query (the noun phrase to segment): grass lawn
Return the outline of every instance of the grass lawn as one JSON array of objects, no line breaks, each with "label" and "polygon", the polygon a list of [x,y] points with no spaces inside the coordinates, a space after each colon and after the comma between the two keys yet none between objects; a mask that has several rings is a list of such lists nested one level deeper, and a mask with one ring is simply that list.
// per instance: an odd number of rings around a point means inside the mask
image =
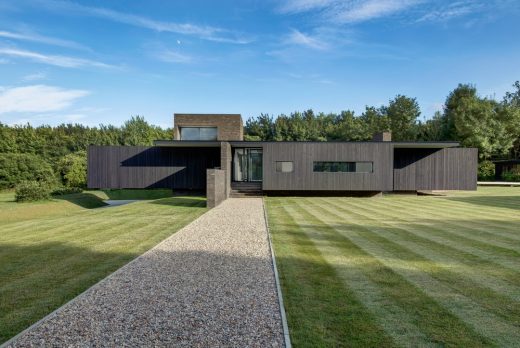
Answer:
[{"label": "grass lawn", "polygon": [[281,280],[291,337],[294,345],[311,347],[352,346],[364,347],[373,346],[459,346],[470,347],[489,346],[516,347],[520,341],[520,188],[502,188],[486,187],[474,192],[454,193],[444,197],[395,195],[373,198],[268,197],[267,202],[268,216]]},{"label": "grass lawn", "polygon": [[[206,211],[204,198],[192,197],[174,197],[138,202],[122,206],[98,209],[90,209],[103,206],[102,200],[112,196],[101,191],[69,195],[65,195],[47,202],[29,203],[13,203],[14,193],[0,193],[0,343],[6,340],[74,297],[95,283],[181,228]],[[147,193],[139,192],[139,197],[132,193],[117,192],[117,196],[125,199],[146,198],[161,196],[158,192]]]}]

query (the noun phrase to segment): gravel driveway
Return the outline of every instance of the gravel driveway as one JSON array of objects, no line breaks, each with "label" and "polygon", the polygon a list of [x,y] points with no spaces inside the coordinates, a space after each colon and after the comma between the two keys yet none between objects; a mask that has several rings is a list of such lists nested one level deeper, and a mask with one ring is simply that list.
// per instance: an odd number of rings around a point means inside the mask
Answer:
[{"label": "gravel driveway", "polygon": [[73,346],[77,347],[108,346],[253,346],[262,347],[283,346],[283,335],[271,257],[263,211],[262,200],[258,198],[229,199],[205,214],[139,258],[122,268],[15,339],[9,346]]}]

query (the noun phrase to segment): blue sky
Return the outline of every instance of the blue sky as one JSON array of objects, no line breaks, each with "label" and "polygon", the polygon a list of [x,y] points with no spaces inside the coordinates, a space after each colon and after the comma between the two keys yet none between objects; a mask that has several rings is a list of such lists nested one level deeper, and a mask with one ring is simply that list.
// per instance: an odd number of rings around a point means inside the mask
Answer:
[{"label": "blue sky", "polygon": [[500,98],[520,76],[520,0],[473,0],[451,1],[405,0],[337,0],[143,1],[88,1],[0,0],[0,122],[10,124],[26,123],[39,124],[81,123],[92,126],[102,123],[119,125],[133,115],[143,115],[150,122],[164,127],[171,126],[173,112],[202,113],[241,113],[245,119],[262,113],[277,114],[312,108],[316,111],[331,112],[351,109],[360,114],[366,105],[380,106],[398,94],[417,97],[425,119],[441,108],[447,94],[460,83],[475,83],[481,94]]}]

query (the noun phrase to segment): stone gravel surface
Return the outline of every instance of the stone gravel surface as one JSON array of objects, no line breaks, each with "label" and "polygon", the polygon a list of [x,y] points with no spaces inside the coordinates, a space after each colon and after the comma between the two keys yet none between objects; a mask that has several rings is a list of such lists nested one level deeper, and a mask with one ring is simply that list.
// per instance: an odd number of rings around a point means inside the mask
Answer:
[{"label": "stone gravel surface", "polygon": [[226,346],[275,347],[283,346],[283,333],[262,202],[261,198],[242,198],[238,199],[228,199],[137,259],[122,268],[15,339],[9,346],[17,347],[30,346],[63,346],[86,347],[119,346],[169,346],[204,347]]}]

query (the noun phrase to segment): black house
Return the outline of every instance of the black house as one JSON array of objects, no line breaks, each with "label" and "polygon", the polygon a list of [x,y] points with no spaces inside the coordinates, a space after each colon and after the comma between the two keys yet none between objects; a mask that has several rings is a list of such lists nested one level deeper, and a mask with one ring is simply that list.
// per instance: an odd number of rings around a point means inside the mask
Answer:
[{"label": "black house", "polygon": [[157,140],[153,147],[127,146],[90,146],[88,153],[88,188],[169,188],[175,190],[207,190],[209,205],[213,205],[230,196],[233,191],[250,190],[278,193],[295,193],[303,191],[311,193],[325,193],[357,192],[372,193],[394,191],[440,190],[475,190],[477,185],[477,148],[461,148],[457,142],[392,142],[389,133],[380,134],[368,142],[255,142],[243,141],[243,129],[241,115],[174,114],[175,140]]}]

